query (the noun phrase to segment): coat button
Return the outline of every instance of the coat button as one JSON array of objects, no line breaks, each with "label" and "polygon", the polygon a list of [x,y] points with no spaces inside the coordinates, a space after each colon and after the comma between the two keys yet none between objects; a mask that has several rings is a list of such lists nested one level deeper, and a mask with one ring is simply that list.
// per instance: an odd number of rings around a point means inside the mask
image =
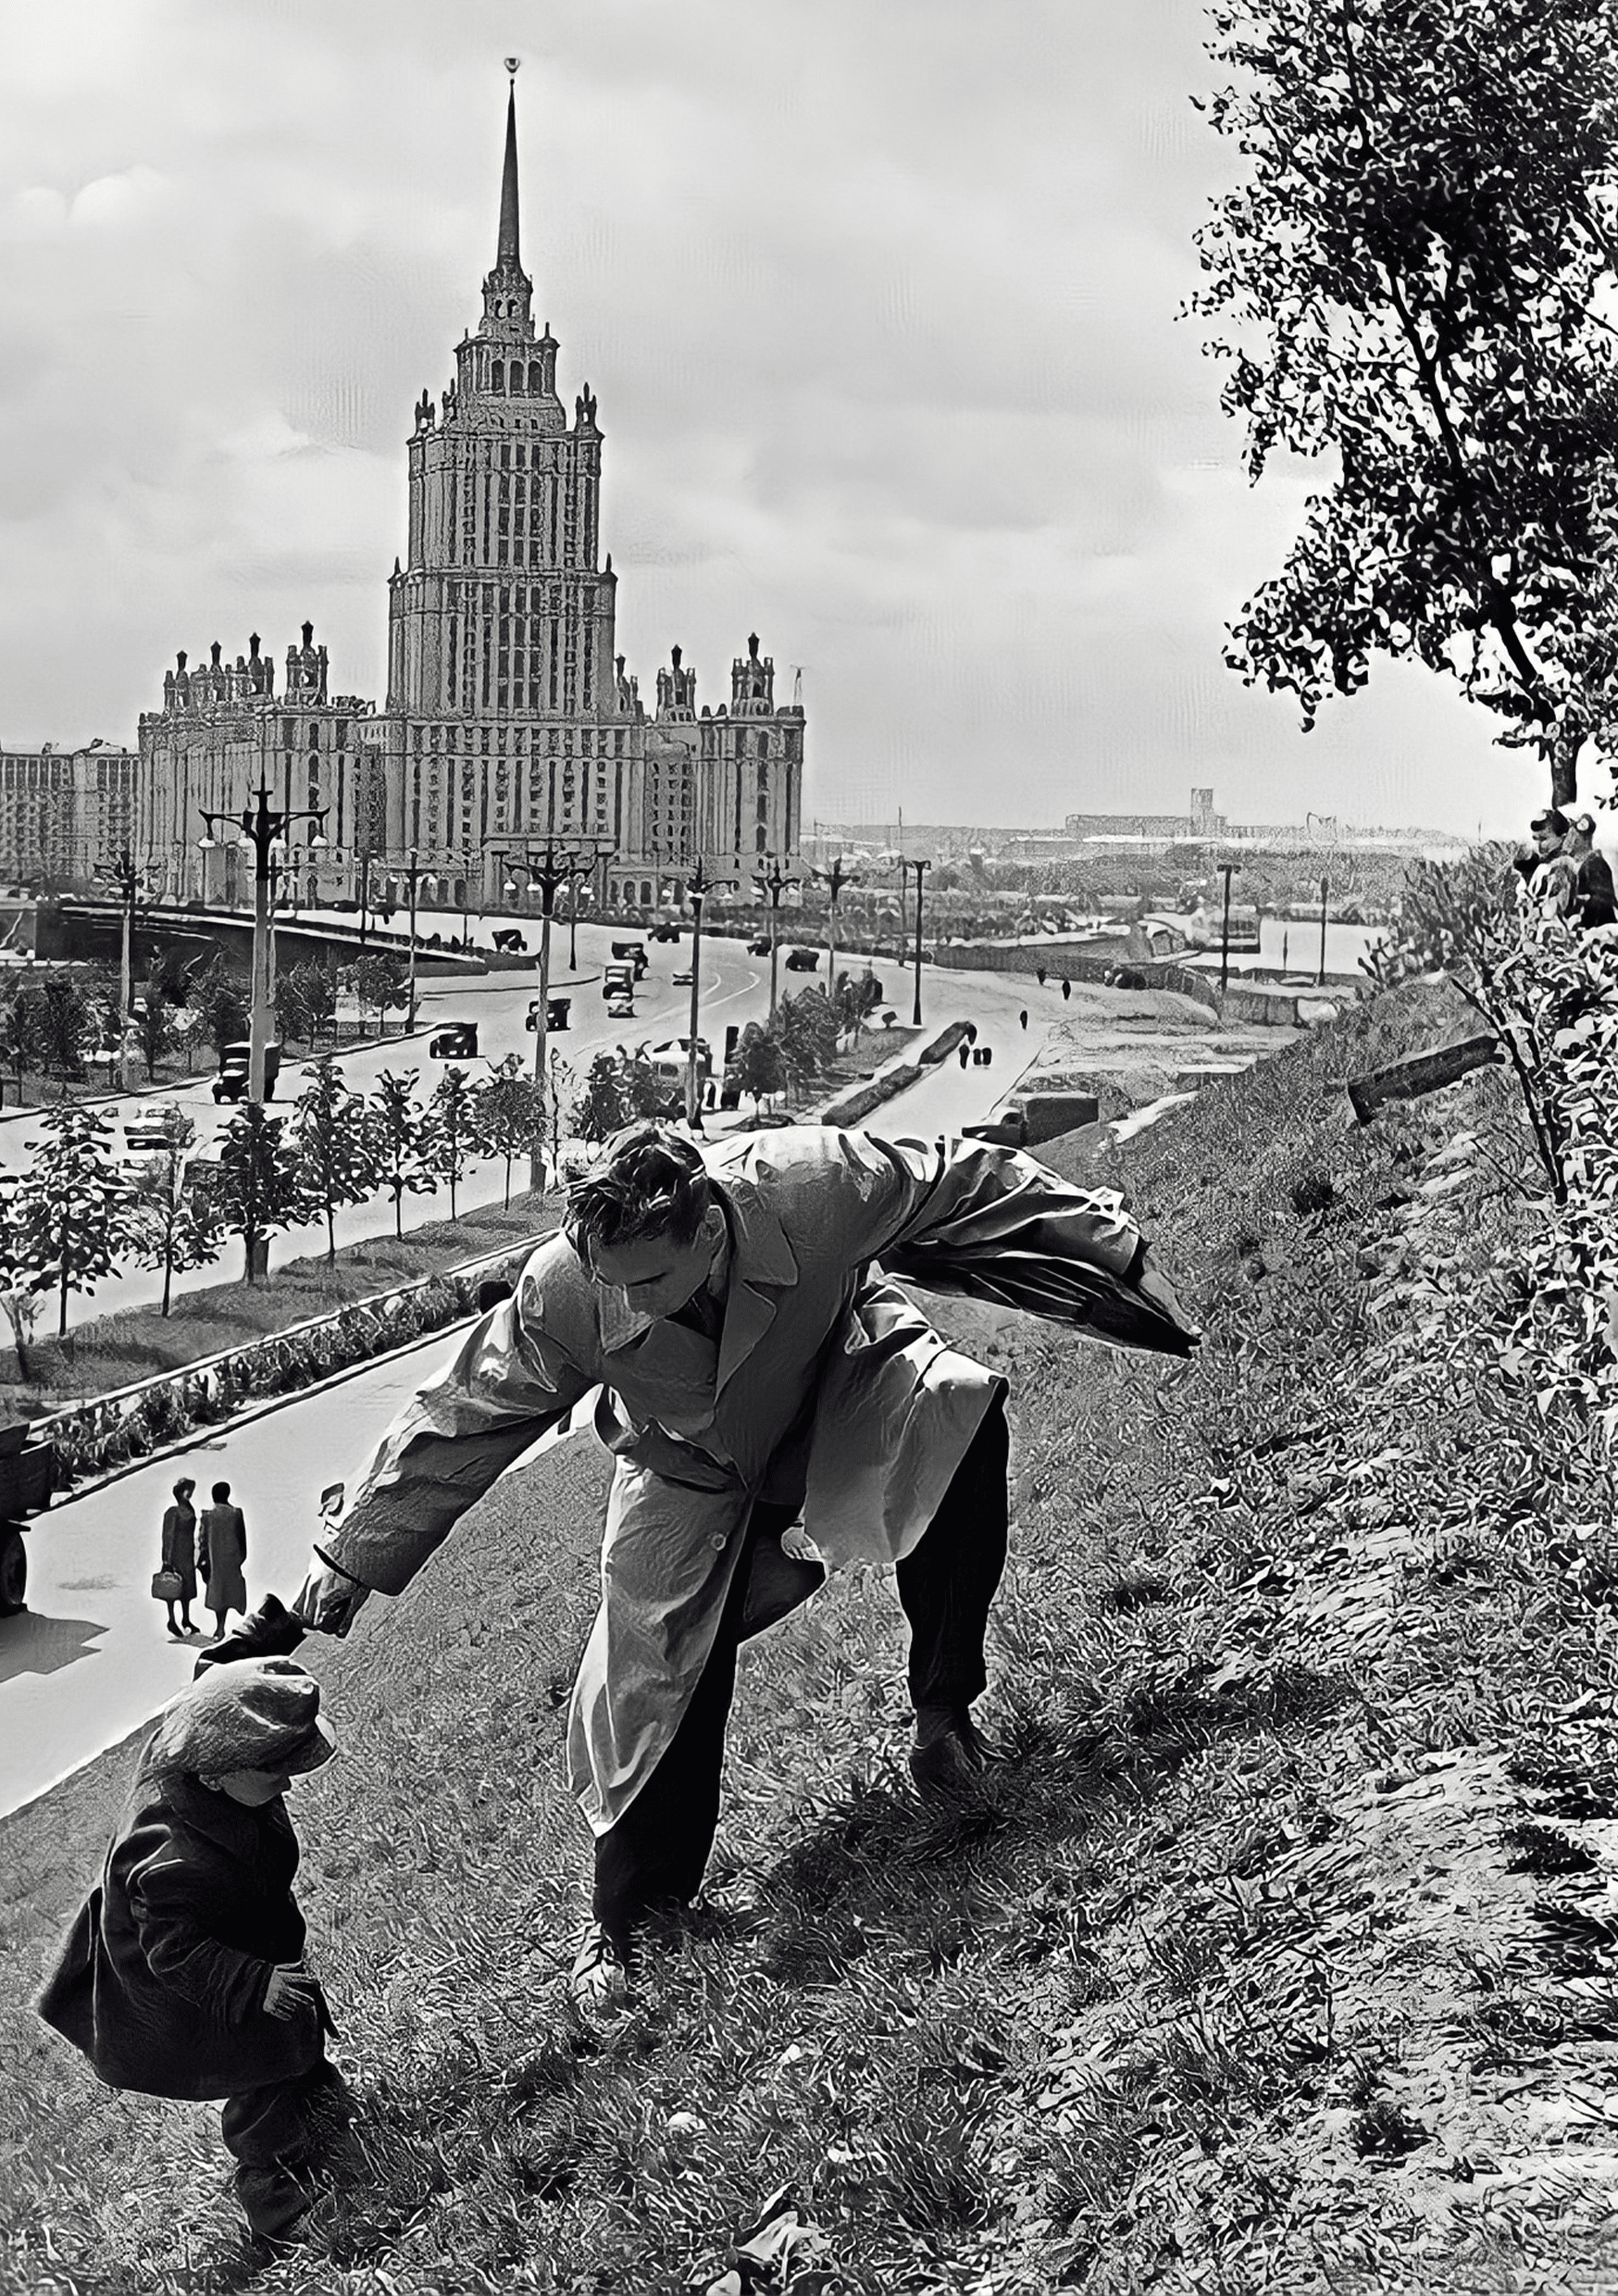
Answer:
[{"label": "coat button", "polygon": [[723,1552],[728,1542],[728,1536],[724,1533],[716,1533],[712,1535],[710,1542],[715,1552]]}]

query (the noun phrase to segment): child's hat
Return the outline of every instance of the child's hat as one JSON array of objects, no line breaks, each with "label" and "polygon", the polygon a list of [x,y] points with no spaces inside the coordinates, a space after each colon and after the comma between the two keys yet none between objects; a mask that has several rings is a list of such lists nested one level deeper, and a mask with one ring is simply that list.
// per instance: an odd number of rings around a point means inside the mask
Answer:
[{"label": "child's hat", "polygon": [[218,1777],[239,1769],[299,1774],[322,1766],[335,1751],[335,1735],[319,1713],[320,1686],[312,1675],[288,1656],[266,1656],[213,1667],[194,1681],[168,1706],[158,1729],[158,1751],[163,1757],[194,1775]]}]

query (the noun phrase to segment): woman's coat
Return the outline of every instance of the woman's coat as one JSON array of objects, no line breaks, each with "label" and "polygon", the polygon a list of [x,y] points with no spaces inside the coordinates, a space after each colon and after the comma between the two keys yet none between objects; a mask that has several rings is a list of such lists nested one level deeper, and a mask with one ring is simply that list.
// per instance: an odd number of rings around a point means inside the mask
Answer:
[{"label": "woman's coat", "polygon": [[245,1520],[240,1508],[231,1504],[216,1504],[203,1511],[198,1557],[205,1566],[207,1608],[217,1613],[234,1608],[245,1614],[248,1606],[243,1570],[246,1554]]},{"label": "woman's coat", "polygon": [[1119,1342],[1189,1353],[1189,1334],[1129,1284],[1141,1238],[1116,1195],[1073,1190],[1025,1156],[968,1142],[902,1142],[809,1126],[728,1140],[703,1151],[731,1242],[719,1342],[680,1324],[636,1315],[621,1292],[594,1283],[564,1235],[551,1237],[529,1258],[514,1298],[488,1315],[390,1429],[319,1553],[366,1586],[397,1594],[501,1472],[599,1386],[595,1428],[617,1459],[602,1554],[602,1603],[574,1691],[568,1737],[570,1779],[594,1826],[604,1831],[629,1803],[670,1741],[707,1658],[754,1500],[802,1507],[804,1529],[828,1564],[902,1559],[920,1540],[998,1386],[996,1377],[947,1346],[902,1291],[872,1273],[871,1263],[932,1286],[1021,1302],[1026,1283],[1041,1311],[1089,1324]]},{"label": "woman's coat", "polygon": [[188,1604],[195,1598],[197,1591],[196,1564],[196,1512],[189,1503],[177,1501],[166,1510],[162,1522],[161,1567],[175,1571],[181,1580],[180,1590],[175,1600]]}]

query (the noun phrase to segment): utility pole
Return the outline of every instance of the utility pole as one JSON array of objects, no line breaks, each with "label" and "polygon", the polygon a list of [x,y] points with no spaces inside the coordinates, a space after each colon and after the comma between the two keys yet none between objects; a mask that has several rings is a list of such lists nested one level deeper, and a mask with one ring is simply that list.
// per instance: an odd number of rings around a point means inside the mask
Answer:
[{"label": "utility pole", "polygon": [[261,1107],[265,1099],[266,1056],[272,1004],[272,984],[267,980],[269,924],[270,860],[271,845],[283,839],[293,821],[306,820],[316,824],[310,843],[324,848],[323,826],[328,808],[285,811],[270,807],[268,788],[262,777],[253,805],[233,816],[199,807],[206,830],[204,845],[216,843],[216,828],[230,820],[238,827],[242,842],[250,846],[255,854],[255,895],[248,1102]]},{"label": "utility pole", "polygon": [[120,1010],[127,1017],[132,1004],[132,976],[131,955],[132,929],[137,900],[141,888],[140,875],[130,848],[124,847],[112,867],[109,880],[118,894],[122,907],[120,981]]},{"label": "utility pole", "polygon": [[1228,975],[1228,949],[1231,880],[1233,874],[1238,872],[1238,865],[1226,862],[1218,865],[1224,880],[1220,989],[1222,995],[1226,989]]},{"label": "utility pole", "polygon": [[414,1033],[417,1018],[417,898],[420,864],[417,848],[408,852],[406,864],[408,886],[409,940],[407,1002],[405,1033]]},{"label": "utility pole", "polygon": [[900,864],[902,870],[915,869],[916,876],[915,962],[915,991],[913,1026],[919,1028],[922,1024],[921,972],[923,957],[923,874],[933,865],[929,859],[902,860]]},{"label": "utility pole", "polygon": [[699,1079],[700,960],[703,905],[707,895],[721,885],[734,884],[736,880],[711,880],[705,876],[703,859],[700,854],[687,876],[687,896],[691,903],[693,919],[690,1023],[686,1090],[686,1118],[692,1130],[703,1130]]},{"label": "utility pole", "polygon": [[[536,1126],[530,1148],[529,1188],[534,1193],[542,1191],[545,1180],[545,1096],[549,1077],[547,1063],[547,1011],[550,968],[550,938],[556,894],[564,884],[575,885],[593,872],[604,847],[594,846],[586,854],[549,840],[541,849],[530,849],[524,860],[508,864],[514,873],[522,870],[526,891],[540,888],[541,905],[538,998],[535,1012],[535,1055],[534,1067]],[[517,892],[515,881],[507,889]]]},{"label": "utility pole", "polygon": [[1321,880],[1321,925],[1320,955],[1317,985],[1324,986],[1326,975],[1327,900],[1330,879],[1323,874]]},{"label": "utility pole", "polygon": [[360,872],[358,944],[359,950],[363,955],[367,943],[369,879],[372,856],[368,847],[359,855]]},{"label": "utility pole", "polygon": [[770,855],[768,872],[755,872],[754,882],[768,897],[770,928],[770,973],[768,1025],[774,1027],[778,1004],[778,911],[782,893],[787,887],[801,882],[798,878],[782,874],[779,856]]}]

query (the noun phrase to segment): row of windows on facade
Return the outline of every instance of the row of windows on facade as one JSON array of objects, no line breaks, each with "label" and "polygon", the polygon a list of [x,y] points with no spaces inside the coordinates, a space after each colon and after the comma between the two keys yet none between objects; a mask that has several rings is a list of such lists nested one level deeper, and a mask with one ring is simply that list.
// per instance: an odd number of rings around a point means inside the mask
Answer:
[{"label": "row of windows on facade", "polygon": [[[81,787],[88,791],[89,783],[77,780],[72,758],[42,754],[31,756],[8,756],[0,765],[0,786],[6,790],[54,791]],[[96,759],[93,789],[99,792],[132,786],[133,761]]]}]

